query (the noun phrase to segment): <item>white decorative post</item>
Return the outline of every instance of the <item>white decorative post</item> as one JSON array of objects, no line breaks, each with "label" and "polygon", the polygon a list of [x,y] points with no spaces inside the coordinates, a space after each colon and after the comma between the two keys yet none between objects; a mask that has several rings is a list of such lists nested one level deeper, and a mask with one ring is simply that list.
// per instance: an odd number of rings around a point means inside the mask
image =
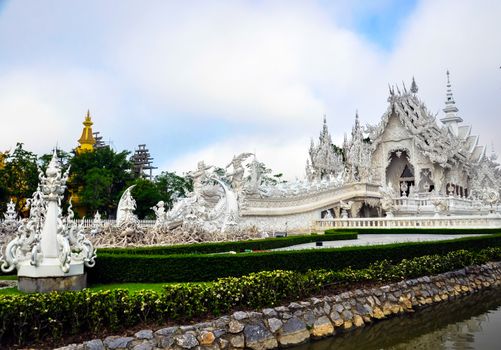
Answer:
[{"label": "white decorative post", "polygon": [[2,269],[5,273],[18,269],[18,287],[21,291],[30,292],[47,292],[57,290],[78,290],[86,287],[86,277],[83,266],[94,267],[95,251],[90,241],[85,238],[82,227],[73,222],[73,213],[70,205],[68,217],[64,218],[61,215],[60,201],[64,193],[69,169],[63,176],[55,151],[44,175],[40,173],[40,186],[29,201],[30,209],[30,218],[24,221],[18,229],[16,237],[6,246],[5,256],[0,259]]},{"label": "white decorative post", "polygon": [[15,210],[15,205],[12,200],[11,198],[9,203],[7,203],[7,210],[4,214],[4,222],[7,223],[15,222],[17,219],[17,213]]}]

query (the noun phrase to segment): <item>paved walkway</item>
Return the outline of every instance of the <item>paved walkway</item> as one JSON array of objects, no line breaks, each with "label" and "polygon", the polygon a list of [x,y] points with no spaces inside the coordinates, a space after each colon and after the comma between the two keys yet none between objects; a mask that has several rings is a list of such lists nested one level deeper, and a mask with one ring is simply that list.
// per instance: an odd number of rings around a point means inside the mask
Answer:
[{"label": "paved walkway", "polygon": [[[320,249],[323,248],[332,248],[352,246],[361,246],[409,242],[419,242],[430,241],[445,240],[465,237],[482,236],[482,234],[359,234],[358,239],[354,240],[327,241],[323,241],[323,246],[318,246],[314,243],[308,243],[275,249],[276,250],[298,250],[312,248]],[[318,238],[319,241],[323,240],[321,234]]]}]

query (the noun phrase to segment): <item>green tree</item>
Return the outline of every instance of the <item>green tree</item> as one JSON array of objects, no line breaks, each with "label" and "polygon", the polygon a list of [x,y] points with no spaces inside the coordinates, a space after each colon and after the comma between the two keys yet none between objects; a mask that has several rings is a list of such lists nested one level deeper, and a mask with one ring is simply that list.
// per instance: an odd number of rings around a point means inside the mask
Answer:
[{"label": "green tree", "polygon": [[0,171],[0,210],[5,211],[7,202],[12,198],[16,205],[16,209],[20,211],[22,216],[27,216],[29,211],[25,210],[26,199],[30,198],[37,187],[38,183],[38,175],[37,156],[33,153],[24,149],[22,143],[17,143],[15,150],[6,157],[4,166]]},{"label": "green tree", "polygon": [[133,182],[133,177],[131,171],[131,164],[127,158],[129,151],[123,151],[118,153],[108,147],[103,147],[90,152],[85,152],[75,155],[70,162],[71,167],[68,188],[73,195],[76,212],[81,216],[85,215],[89,216],[94,214],[94,209],[99,210],[103,214],[108,217],[114,216],[118,203],[121,194],[129,183]]},{"label": "green tree", "polygon": [[163,172],[155,178],[155,184],[160,194],[161,200],[163,200],[168,207],[172,207],[172,203],[175,198],[180,197],[185,197],[187,193],[193,191],[193,185],[191,179],[177,175],[175,172]]},{"label": "green tree", "polygon": [[132,195],[136,202],[137,206],[135,213],[140,220],[146,218],[151,219],[156,218],[151,208],[155,205],[161,200],[166,200],[162,196],[157,185],[153,182],[147,179],[143,179],[139,178],[134,181],[135,186],[136,185],[132,191]]},{"label": "green tree", "polygon": [[80,200],[78,204],[86,208],[87,213],[91,214],[97,211],[104,212],[108,210],[109,203],[113,203],[113,199],[111,191],[113,181],[113,177],[111,171],[107,169],[97,168],[92,168],[87,173],[85,177],[85,182],[80,193]]}]

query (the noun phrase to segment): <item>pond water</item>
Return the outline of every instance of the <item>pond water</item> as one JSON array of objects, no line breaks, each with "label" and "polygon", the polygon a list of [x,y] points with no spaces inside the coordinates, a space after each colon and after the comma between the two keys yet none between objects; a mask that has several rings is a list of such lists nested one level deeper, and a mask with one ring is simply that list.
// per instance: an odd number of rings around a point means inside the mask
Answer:
[{"label": "pond water", "polygon": [[501,349],[501,288],[485,291],[459,299],[429,307],[410,314],[378,322],[352,332],[337,334],[333,337],[305,344],[291,348],[295,350],[374,350],[379,349],[398,350],[417,349],[442,350],[455,349],[459,350],[474,349],[482,350]]},{"label": "pond water", "polygon": [[[314,243],[308,243],[275,249],[276,250],[298,250],[312,248],[333,248],[351,246],[360,246],[384,244],[408,242],[413,242],[432,241],[452,239],[464,237],[482,236],[482,234],[359,234],[357,239],[351,240],[329,241],[324,241],[322,246],[318,246]],[[319,234],[318,240],[322,241],[322,236]]]}]

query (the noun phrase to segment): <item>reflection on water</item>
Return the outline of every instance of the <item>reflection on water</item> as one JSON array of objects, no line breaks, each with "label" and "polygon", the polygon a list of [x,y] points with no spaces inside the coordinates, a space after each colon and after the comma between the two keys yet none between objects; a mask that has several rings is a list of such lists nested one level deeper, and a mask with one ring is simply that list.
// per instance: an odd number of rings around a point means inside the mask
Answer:
[{"label": "reflection on water", "polygon": [[324,340],[313,342],[295,347],[294,350],[331,350],[390,349],[394,350],[421,349],[431,350],[454,349],[479,349],[483,350],[496,349],[501,349],[501,289],[497,289],[483,292],[450,302],[444,303],[421,310],[416,313],[378,322],[364,328],[344,334],[339,334]]}]

